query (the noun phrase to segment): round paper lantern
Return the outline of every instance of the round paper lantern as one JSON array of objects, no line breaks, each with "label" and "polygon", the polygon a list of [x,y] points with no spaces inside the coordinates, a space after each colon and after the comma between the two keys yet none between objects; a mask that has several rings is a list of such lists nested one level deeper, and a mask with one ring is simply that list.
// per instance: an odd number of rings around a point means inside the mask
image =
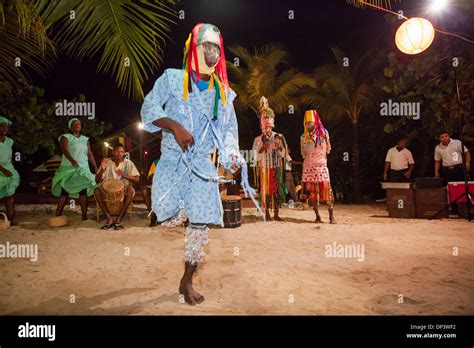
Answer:
[{"label": "round paper lantern", "polygon": [[395,41],[399,50],[407,54],[417,54],[422,52],[428,48],[433,41],[435,32],[431,23],[427,20],[423,18],[413,17],[404,22],[398,29],[395,36]]}]

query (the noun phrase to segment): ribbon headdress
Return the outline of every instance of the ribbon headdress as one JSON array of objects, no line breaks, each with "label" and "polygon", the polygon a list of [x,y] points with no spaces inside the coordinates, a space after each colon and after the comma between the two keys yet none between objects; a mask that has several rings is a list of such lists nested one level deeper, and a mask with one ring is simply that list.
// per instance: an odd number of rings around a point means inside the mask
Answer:
[{"label": "ribbon headdress", "polygon": [[275,115],[273,109],[270,108],[268,104],[268,99],[263,96],[260,99],[259,105],[259,109],[260,125],[262,132],[265,131],[267,124],[270,124],[273,129]]},{"label": "ribbon headdress", "polygon": [[198,60],[197,46],[209,41],[219,46],[220,52],[220,56],[211,78],[209,85],[209,89],[216,89],[213,116],[217,117],[218,113],[218,102],[220,98],[224,106],[226,106],[226,99],[225,90],[229,89],[223,41],[222,35],[217,27],[211,24],[198,23],[192,30],[186,42],[185,46],[183,64],[184,75],[183,90],[183,98],[187,101],[189,90],[190,78],[196,83],[200,81],[200,76]]},{"label": "ribbon headdress", "polygon": [[[321,144],[321,138],[327,139],[327,131],[324,126],[319,115],[316,110],[307,110],[304,115],[304,138],[305,142],[313,141],[317,144]],[[306,123],[310,122],[315,122],[315,128],[311,133],[307,128]]]}]

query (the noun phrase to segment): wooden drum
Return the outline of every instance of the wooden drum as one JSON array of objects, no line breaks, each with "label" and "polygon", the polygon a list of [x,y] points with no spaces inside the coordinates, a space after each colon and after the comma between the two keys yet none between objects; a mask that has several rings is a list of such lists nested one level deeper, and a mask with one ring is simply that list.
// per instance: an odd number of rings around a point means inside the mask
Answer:
[{"label": "wooden drum", "polygon": [[233,228],[241,226],[242,219],[241,218],[241,196],[222,196],[222,201],[224,213],[223,215],[224,225],[225,228]]},{"label": "wooden drum", "polygon": [[125,185],[121,180],[117,179],[111,179],[103,182],[102,185],[102,189],[104,193],[105,197],[105,202],[108,210],[111,215],[118,215],[122,207],[123,202],[125,193]]}]

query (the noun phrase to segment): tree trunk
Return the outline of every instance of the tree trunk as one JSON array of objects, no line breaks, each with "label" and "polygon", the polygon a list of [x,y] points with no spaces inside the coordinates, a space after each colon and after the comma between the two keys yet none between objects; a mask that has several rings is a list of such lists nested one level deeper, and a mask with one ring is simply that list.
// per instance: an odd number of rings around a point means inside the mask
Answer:
[{"label": "tree trunk", "polygon": [[352,163],[351,161],[352,169],[352,175],[353,191],[354,203],[361,203],[362,201],[361,186],[360,177],[359,154],[359,130],[357,122],[352,122]]}]

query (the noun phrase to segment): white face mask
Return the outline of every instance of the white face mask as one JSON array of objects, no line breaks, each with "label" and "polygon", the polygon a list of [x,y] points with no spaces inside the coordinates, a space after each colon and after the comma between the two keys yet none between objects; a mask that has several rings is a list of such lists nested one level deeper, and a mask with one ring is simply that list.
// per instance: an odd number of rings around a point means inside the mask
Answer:
[{"label": "white face mask", "polygon": [[[210,52],[210,56],[208,60],[215,61],[216,61],[215,64],[210,67],[207,65],[206,60],[205,50],[203,44],[197,46],[196,51],[197,49],[197,57],[199,70],[200,74],[202,74],[211,75],[215,70],[216,65],[217,67],[219,56],[220,58],[220,53],[217,54],[214,50]],[[194,71],[196,71],[196,65],[193,56],[192,62],[192,66]],[[209,56],[209,51],[208,54]],[[217,60],[216,58],[217,55]]]}]

